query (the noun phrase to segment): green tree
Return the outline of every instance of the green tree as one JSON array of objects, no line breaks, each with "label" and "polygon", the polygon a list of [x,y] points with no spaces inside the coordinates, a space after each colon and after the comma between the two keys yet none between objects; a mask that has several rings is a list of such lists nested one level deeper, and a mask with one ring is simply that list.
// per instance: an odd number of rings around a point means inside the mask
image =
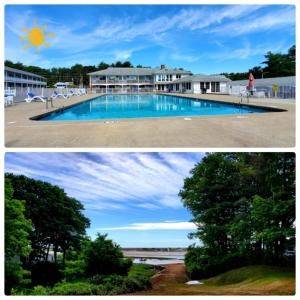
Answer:
[{"label": "green tree", "polygon": [[81,239],[85,238],[85,230],[89,225],[89,220],[82,214],[83,206],[79,201],[69,196],[60,188],[49,183],[33,179],[23,176],[18,176],[11,174],[6,174],[6,178],[10,178],[14,190],[13,197],[25,200],[25,214],[28,219],[31,219],[33,226],[30,237],[32,248],[29,263],[39,262],[43,260],[46,262],[48,259],[48,255],[51,248],[53,249],[55,261],[57,261],[57,252],[63,252],[63,261],[68,250],[73,249],[79,246]]},{"label": "green tree", "polygon": [[191,172],[191,177],[185,179],[183,188],[180,195],[185,206],[191,211],[198,229],[192,236],[200,239],[202,244],[201,248],[194,246],[190,247],[186,259],[187,269],[193,275],[210,276],[226,270],[230,268],[253,263],[262,263],[281,264],[284,260],[284,252],[289,241],[294,239],[295,201],[295,157],[293,153],[216,153],[207,155]]},{"label": "green tree", "polygon": [[84,250],[85,270],[86,275],[90,276],[106,274],[113,274],[126,275],[128,272],[132,262],[129,260],[124,258],[122,251],[119,245],[118,245],[111,240],[107,239],[107,235],[98,234],[95,240],[88,243],[86,249]]},{"label": "green tree", "polygon": [[13,199],[13,189],[11,183],[8,179],[5,179],[5,290],[6,294],[10,294],[11,288],[18,286],[22,282],[24,271],[21,266],[20,258],[29,254],[31,250],[29,238],[29,233],[31,230],[31,224],[30,220],[26,219],[24,215],[25,209],[25,205],[23,201]]}]

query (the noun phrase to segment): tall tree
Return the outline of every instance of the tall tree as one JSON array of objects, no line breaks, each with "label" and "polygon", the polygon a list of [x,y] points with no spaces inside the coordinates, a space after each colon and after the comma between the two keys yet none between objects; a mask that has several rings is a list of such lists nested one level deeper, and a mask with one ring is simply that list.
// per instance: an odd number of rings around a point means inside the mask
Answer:
[{"label": "tall tree", "polygon": [[82,214],[83,206],[79,201],[68,196],[61,188],[42,181],[33,179],[23,176],[18,176],[11,174],[6,174],[6,178],[11,180],[14,190],[13,196],[24,200],[26,209],[25,213],[26,217],[32,220],[33,228],[30,237],[32,247],[32,251],[30,255],[30,262],[35,262],[43,260],[47,261],[50,248],[53,248],[55,260],[57,260],[57,252],[63,252],[64,258],[67,250],[78,246],[79,241],[85,237],[85,230],[89,225],[89,220]]},{"label": "tall tree", "polygon": [[31,250],[29,237],[29,233],[31,230],[31,221],[25,218],[24,214],[25,210],[25,206],[24,201],[13,199],[13,189],[11,183],[8,179],[5,179],[5,292],[9,295],[12,288],[19,285],[23,278],[24,271],[21,266],[20,257],[28,255]]},{"label": "tall tree", "polygon": [[276,264],[281,264],[284,259],[284,253],[288,240],[293,239],[295,231],[294,227],[295,213],[295,158],[293,153],[218,153],[207,155],[191,172],[191,177],[185,179],[183,188],[179,193],[185,206],[191,211],[198,229],[192,236],[200,239],[203,245],[199,248],[194,246],[190,247],[186,260],[188,270],[195,275],[210,276],[233,267],[256,262]]}]

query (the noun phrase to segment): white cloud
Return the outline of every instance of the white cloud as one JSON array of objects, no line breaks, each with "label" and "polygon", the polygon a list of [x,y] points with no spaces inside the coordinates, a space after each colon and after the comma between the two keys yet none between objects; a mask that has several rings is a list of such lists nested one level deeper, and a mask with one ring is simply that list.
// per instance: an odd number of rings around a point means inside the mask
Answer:
[{"label": "white cloud", "polygon": [[168,221],[164,221],[166,222],[148,223],[133,223],[127,226],[114,227],[106,228],[98,228],[95,230],[104,231],[125,230],[136,230],[140,231],[149,230],[193,230],[197,229],[197,227],[194,223],[190,222],[182,222]]},{"label": "white cloud", "polygon": [[277,52],[286,52],[289,47],[285,45],[284,41],[278,41],[277,44],[271,44],[273,45],[266,44],[254,45],[249,42],[250,41],[245,40],[242,47],[232,49],[224,47],[220,52],[210,53],[207,54],[207,57],[219,60],[244,59],[244,60],[254,56],[260,55],[261,56],[265,55],[268,51]]},{"label": "white cloud", "polygon": [[[181,52],[185,45],[177,45],[175,30],[201,31],[201,33],[222,33],[228,35],[240,35],[245,33],[291,25],[295,23],[293,8],[280,9],[274,12],[256,16],[264,6],[252,5],[227,5],[216,8],[212,6],[201,6],[190,8],[183,8],[178,10],[172,15],[160,15],[151,19],[146,17],[142,20],[138,20],[131,16],[117,17],[102,17],[96,25],[90,26],[82,22],[76,22],[70,26],[62,20],[56,21],[38,16],[31,10],[21,14],[10,11],[5,20],[6,30],[6,48],[21,50],[19,38],[22,27],[32,27],[33,20],[37,18],[38,24],[42,25],[47,23],[49,32],[54,32],[55,36],[49,41],[52,45],[51,49],[64,52],[51,60],[52,66],[58,66],[57,61],[62,57],[61,63],[71,65],[71,62],[85,62],[88,55],[87,51],[102,49],[92,57],[103,57],[109,61],[129,59],[134,53],[156,44],[169,51],[171,59],[190,63],[200,60],[198,56],[192,53]],[[5,58],[20,60],[27,57],[20,51],[11,56],[8,50]],[[130,49],[131,42],[135,44],[140,43],[143,48]],[[40,60],[36,60],[39,64],[50,65],[50,63],[42,61],[44,56],[40,56]],[[35,59],[28,54],[27,62],[31,64]]]},{"label": "white cloud", "polygon": [[295,11],[293,7],[288,7],[288,8],[277,11],[264,14],[262,16],[258,16],[252,15],[247,18],[243,19],[213,28],[208,30],[209,33],[216,33],[224,35],[235,36],[239,36],[247,34],[256,32],[260,32],[268,30],[275,30],[283,27],[290,28],[295,25]]},{"label": "white cloud", "polygon": [[199,161],[203,154],[184,155],[179,153],[161,153],[157,154],[141,153],[94,153],[89,155],[77,153],[18,153],[13,155],[13,159],[6,160],[5,171],[17,174],[24,174],[29,177],[40,178],[62,187],[71,196],[76,198],[82,202],[87,210],[120,210],[132,207],[138,207],[146,210],[165,209],[163,208],[176,209],[183,206],[178,196],[178,192],[182,187],[184,178],[189,175],[190,169]]}]

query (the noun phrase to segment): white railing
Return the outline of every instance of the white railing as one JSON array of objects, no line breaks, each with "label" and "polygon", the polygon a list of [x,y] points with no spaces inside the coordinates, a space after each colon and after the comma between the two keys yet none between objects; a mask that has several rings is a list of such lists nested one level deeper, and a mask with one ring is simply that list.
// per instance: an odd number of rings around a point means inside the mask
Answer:
[{"label": "white railing", "polygon": [[129,94],[148,93],[153,93],[155,89],[151,88],[138,88],[134,89],[118,88],[93,88],[92,91],[94,93],[114,94]]},{"label": "white railing", "polygon": [[76,95],[76,93],[80,94],[84,94],[84,90],[87,93],[91,93],[91,89],[80,89],[76,88],[72,89],[56,88],[42,88],[44,87],[38,88],[37,88],[17,87],[13,89],[15,93],[14,100],[15,103],[24,101],[24,99],[28,97],[27,96],[28,91],[29,91],[36,95],[44,96],[49,98],[53,95],[54,91],[58,91],[57,92],[65,95],[70,93],[72,90]]},{"label": "white railing", "polygon": [[46,85],[46,82],[44,81],[35,80],[31,79],[20,78],[16,77],[5,76],[5,81],[10,82],[20,83],[35,84]]},{"label": "white railing", "polygon": [[[262,87],[264,86],[260,86],[255,88],[252,96],[258,98],[268,98],[289,99],[295,99],[296,95],[296,90],[295,86],[278,86],[278,88],[276,92],[272,87],[268,86]],[[227,87],[227,91],[229,95],[239,96],[247,93],[248,92],[246,86],[234,86],[230,87]]]}]

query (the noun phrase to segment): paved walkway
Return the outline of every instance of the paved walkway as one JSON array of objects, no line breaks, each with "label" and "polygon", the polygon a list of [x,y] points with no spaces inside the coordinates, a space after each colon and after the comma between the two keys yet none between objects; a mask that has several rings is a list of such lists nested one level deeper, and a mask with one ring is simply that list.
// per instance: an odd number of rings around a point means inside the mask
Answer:
[{"label": "paved walkway", "polygon": [[[273,112],[260,114],[211,116],[192,116],[187,121],[185,117],[131,119],[83,121],[36,121],[30,120],[31,117],[57,109],[61,106],[66,106],[81,102],[99,96],[95,94],[78,97],[74,97],[68,100],[61,100],[54,101],[54,108],[47,110],[45,104],[40,102],[26,103],[20,103],[5,109],[5,147],[79,147],[140,148],[146,147],[157,148],[185,148],[200,147],[204,148],[221,147],[294,147],[295,143],[295,101],[251,99],[250,103],[260,106],[275,107],[287,110],[283,112]],[[220,100],[232,103],[236,103],[240,101],[237,97],[218,95],[205,95],[205,99],[212,100]],[[204,95],[183,95],[198,98]]]}]

